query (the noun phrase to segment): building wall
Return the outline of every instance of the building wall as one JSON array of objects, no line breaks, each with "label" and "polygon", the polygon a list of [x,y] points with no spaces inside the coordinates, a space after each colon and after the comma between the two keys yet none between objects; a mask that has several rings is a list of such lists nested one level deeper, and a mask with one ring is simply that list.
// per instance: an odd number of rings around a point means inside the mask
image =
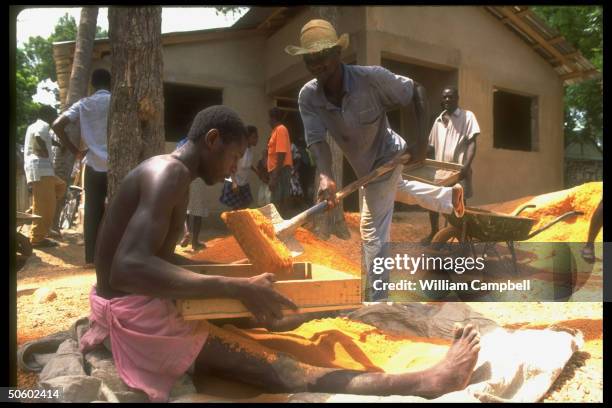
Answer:
[{"label": "building wall", "polygon": [[[268,138],[269,132],[267,113],[273,102],[264,92],[264,78],[265,68],[261,56],[264,51],[265,39],[261,37],[245,37],[228,40],[169,45],[164,46],[164,81],[219,89],[223,90],[223,103],[236,111],[247,125],[253,125],[258,128],[260,137],[253,156],[259,158]],[[206,191],[208,208],[212,217],[216,217],[218,213],[228,209],[218,201],[222,190],[222,183],[212,186],[208,186]],[[249,180],[252,192],[256,194],[260,181],[253,172]],[[173,151],[175,144],[166,144],[166,151]]]},{"label": "building wall", "polygon": [[[221,89],[223,96],[223,103],[236,111],[246,124],[254,125],[258,128],[260,137],[253,156],[259,159],[269,136],[269,130],[267,112],[274,102],[264,93],[264,82],[265,66],[261,57],[264,52],[265,40],[263,36],[234,36],[227,39],[180,44],[164,45],[163,50],[164,72],[164,82]],[[216,217],[218,213],[227,209],[219,200],[222,189],[222,183],[206,188],[207,203],[211,217]],[[93,69],[103,67],[110,70],[110,57],[93,61]],[[260,184],[259,180],[253,172],[249,180],[252,190],[255,196]],[[175,148],[175,143],[165,143],[165,153],[171,153]]]},{"label": "building wall", "polygon": [[[367,28],[368,42],[373,44],[384,56],[415,63],[437,67],[458,68],[459,105],[475,113],[481,128],[476,157],[473,164],[475,194],[470,204],[479,204],[508,200],[522,196],[547,192],[563,188],[563,84],[550,65],[532,50],[518,37],[481,7],[465,7],[461,6],[435,7],[402,6],[398,7],[367,7]],[[493,148],[493,87],[538,97],[538,151],[522,152]]]},{"label": "building wall", "polygon": [[[305,67],[302,58],[298,56],[291,56],[284,51],[286,45],[300,45],[300,32],[303,25],[311,19],[320,18],[318,7],[311,7],[294,18],[267,39],[265,50],[266,72],[266,90],[268,94],[278,94],[290,87],[301,86],[312,78]],[[336,15],[338,32],[339,36],[344,33],[349,33],[349,49],[346,54],[355,53],[358,42],[358,33],[364,31],[365,23],[365,7],[337,7]]]}]

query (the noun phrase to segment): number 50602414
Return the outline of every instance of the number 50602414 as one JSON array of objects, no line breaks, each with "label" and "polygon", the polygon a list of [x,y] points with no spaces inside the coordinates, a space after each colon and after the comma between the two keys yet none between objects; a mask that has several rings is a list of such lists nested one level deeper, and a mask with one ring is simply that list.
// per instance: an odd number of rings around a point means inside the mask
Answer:
[{"label": "number 50602414", "polygon": [[25,399],[29,400],[42,399],[57,399],[61,398],[62,394],[62,390],[58,388],[48,389],[19,389],[5,388],[5,392],[1,393],[7,398],[3,402]]}]

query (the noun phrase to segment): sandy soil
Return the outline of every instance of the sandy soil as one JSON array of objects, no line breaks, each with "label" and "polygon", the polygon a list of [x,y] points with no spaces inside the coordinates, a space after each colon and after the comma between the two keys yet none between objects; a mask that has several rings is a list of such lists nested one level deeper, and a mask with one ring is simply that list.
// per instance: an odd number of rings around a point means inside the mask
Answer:
[{"label": "sandy soil", "polygon": [[[17,340],[18,344],[69,328],[78,317],[89,315],[88,293],[95,280],[94,269],[84,267],[84,247],[78,243],[82,238],[80,229],[64,232],[64,238],[60,247],[35,251],[24,268],[17,274]],[[472,308],[503,325],[514,328],[521,327],[545,327],[555,323],[582,330],[585,337],[585,347],[581,352],[576,352],[543,401],[603,402],[603,356],[602,303],[548,303],[526,302],[522,303],[468,303]],[[393,236],[410,237],[417,241],[427,234],[429,227],[427,212],[411,212],[396,215],[392,232]],[[352,256],[359,256],[358,230],[354,217],[347,219],[353,236],[350,241],[343,241],[333,237],[326,243]],[[42,286],[56,291],[57,297],[48,303],[36,303],[34,291]],[[18,387],[31,388],[35,386],[37,375],[18,370]],[[201,236],[206,242],[223,235],[225,231],[208,231]],[[177,252],[191,257],[194,253],[188,249],[177,247]],[[517,204],[513,203],[507,206],[514,208]]]}]

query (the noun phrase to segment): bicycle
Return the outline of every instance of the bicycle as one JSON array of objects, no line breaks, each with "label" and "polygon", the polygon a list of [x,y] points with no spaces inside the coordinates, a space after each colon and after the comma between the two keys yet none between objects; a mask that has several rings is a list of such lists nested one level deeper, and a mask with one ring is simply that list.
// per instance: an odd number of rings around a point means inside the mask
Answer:
[{"label": "bicycle", "polygon": [[76,216],[80,205],[83,190],[81,187],[74,185],[69,186],[67,191],[65,203],[60,214],[59,223],[59,227],[62,229],[72,229],[75,223]]}]

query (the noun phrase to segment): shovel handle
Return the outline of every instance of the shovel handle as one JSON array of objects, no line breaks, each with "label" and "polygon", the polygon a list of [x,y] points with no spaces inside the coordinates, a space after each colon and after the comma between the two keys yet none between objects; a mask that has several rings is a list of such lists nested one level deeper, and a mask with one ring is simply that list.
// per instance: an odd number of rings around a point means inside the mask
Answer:
[{"label": "shovel handle", "polygon": [[398,165],[403,164],[409,161],[411,157],[410,153],[406,153],[377,168],[366,175],[352,182],[336,193],[336,199],[341,200],[369,182],[395,169]]},{"label": "shovel handle", "polygon": [[[397,157],[385,164],[377,168],[366,175],[352,182],[336,193],[337,200],[341,200],[369,182],[393,170],[399,165],[403,164],[409,161],[411,157],[409,152]],[[277,230],[277,235],[290,234],[296,228],[304,224],[308,218],[324,211],[327,207],[327,201],[325,200],[318,203],[312,207],[297,215],[283,223]]]}]

